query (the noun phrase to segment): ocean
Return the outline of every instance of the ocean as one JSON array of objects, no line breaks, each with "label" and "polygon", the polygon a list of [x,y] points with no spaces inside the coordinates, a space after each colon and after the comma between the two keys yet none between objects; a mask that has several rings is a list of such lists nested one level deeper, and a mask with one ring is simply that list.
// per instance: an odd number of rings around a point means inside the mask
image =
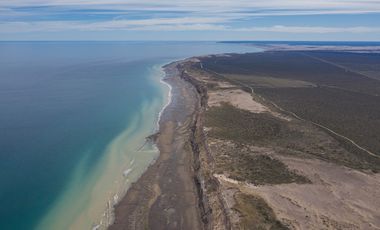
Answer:
[{"label": "ocean", "polygon": [[140,176],[159,154],[155,146],[145,143],[145,138],[157,130],[159,114],[170,99],[170,88],[161,81],[164,76],[161,66],[171,61],[198,55],[228,53],[255,52],[256,48],[242,44],[233,44],[210,42],[0,42],[0,229],[103,229],[112,219],[112,206],[120,199],[132,182]]}]

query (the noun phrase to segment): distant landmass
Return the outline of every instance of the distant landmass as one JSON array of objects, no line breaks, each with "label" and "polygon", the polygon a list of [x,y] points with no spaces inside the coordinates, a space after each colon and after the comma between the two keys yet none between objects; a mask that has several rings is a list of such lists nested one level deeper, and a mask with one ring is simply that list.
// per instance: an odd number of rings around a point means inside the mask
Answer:
[{"label": "distant landmass", "polygon": [[232,44],[242,44],[254,46],[262,48],[268,51],[270,50],[275,51],[340,51],[355,52],[364,53],[362,52],[371,53],[380,53],[380,42],[359,42],[361,41],[353,42],[347,42],[325,41],[225,41],[221,43]]}]

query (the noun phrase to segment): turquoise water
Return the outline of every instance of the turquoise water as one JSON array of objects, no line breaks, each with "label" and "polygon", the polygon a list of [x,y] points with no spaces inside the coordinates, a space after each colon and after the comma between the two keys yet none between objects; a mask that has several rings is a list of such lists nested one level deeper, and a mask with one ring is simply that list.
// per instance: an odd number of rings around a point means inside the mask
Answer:
[{"label": "turquoise water", "polygon": [[132,181],[138,177],[158,154],[153,145],[139,149],[144,143],[144,137],[154,132],[157,127],[158,113],[168,101],[168,87],[160,83],[163,73],[159,66],[170,61],[191,56],[215,53],[254,51],[254,48],[242,45],[207,42],[0,42],[0,229],[90,229],[101,222],[110,221],[111,216],[106,209],[119,199],[116,195],[122,194]]}]

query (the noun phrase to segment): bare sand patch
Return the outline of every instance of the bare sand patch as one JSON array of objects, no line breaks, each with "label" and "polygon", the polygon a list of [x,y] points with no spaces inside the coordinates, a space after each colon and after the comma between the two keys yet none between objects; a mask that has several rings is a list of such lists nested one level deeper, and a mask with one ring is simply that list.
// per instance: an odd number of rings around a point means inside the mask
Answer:
[{"label": "bare sand patch", "polygon": [[253,113],[259,113],[268,112],[269,110],[266,106],[253,100],[252,95],[240,89],[222,89],[224,90],[220,90],[212,91],[208,92],[208,106],[212,107],[215,106],[219,106],[223,103],[228,103],[238,108],[242,109],[247,110]]}]

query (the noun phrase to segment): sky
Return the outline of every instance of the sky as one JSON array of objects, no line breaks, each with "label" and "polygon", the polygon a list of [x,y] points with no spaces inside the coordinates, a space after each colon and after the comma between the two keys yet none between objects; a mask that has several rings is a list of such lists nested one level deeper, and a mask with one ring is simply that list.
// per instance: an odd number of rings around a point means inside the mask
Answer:
[{"label": "sky", "polygon": [[210,0],[80,0],[0,0],[0,40],[150,40],[210,40],[214,41],[231,40],[249,40],[348,41],[380,41],[380,0]]}]

